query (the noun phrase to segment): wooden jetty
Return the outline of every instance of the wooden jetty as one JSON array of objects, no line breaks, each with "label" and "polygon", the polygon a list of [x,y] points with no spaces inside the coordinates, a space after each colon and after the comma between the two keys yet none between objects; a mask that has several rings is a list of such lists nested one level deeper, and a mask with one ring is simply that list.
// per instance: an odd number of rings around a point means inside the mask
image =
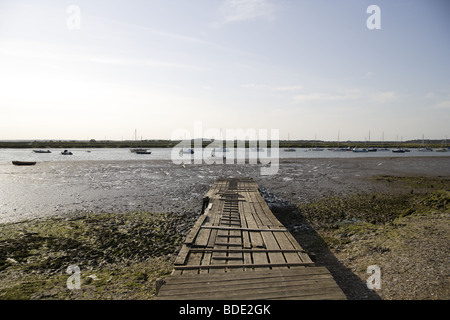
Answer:
[{"label": "wooden jetty", "polygon": [[275,217],[260,194],[256,183],[250,179],[218,179],[205,196],[203,201],[202,214],[189,233],[177,257],[172,274],[164,279],[158,290],[157,300],[179,300],[192,299],[196,300],[263,299],[345,299],[345,296],[326,268],[316,266],[307,254],[283,225]]}]

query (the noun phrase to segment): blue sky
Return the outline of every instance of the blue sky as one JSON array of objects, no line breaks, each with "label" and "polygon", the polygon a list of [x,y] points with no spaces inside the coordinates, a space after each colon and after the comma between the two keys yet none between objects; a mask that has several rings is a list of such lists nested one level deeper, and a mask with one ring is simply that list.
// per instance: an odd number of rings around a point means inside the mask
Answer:
[{"label": "blue sky", "polygon": [[[255,0],[61,1],[1,0],[0,5],[0,139],[132,139],[135,129],[143,139],[168,139],[179,128],[193,131],[194,123],[201,121],[204,129],[280,129],[280,138],[336,140],[339,130],[341,140],[365,140],[380,140],[383,133],[386,140],[425,138],[444,138],[449,135],[450,109],[450,4],[447,0],[347,1]],[[381,29],[369,30],[366,25],[369,5],[379,5]]]}]

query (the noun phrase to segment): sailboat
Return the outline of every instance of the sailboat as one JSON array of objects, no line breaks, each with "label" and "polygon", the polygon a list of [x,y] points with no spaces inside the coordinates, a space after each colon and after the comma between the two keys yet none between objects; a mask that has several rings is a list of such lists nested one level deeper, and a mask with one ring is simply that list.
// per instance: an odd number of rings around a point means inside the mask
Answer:
[{"label": "sailboat", "polygon": [[422,137],[422,147],[418,149],[418,151],[423,152],[429,152],[433,151],[433,149],[425,146],[424,138],[424,134]]},{"label": "sailboat", "polygon": [[382,147],[377,149],[379,150],[377,151],[389,151],[389,149],[384,147],[384,131],[382,134]]},{"label": "sailboat", "polygon": [[[404,148],[400,147],[399,143],[398,146],[396,149],[392,149],[392,152],[395,153],[403,153],[408,152],[410,151]],[[397,144],[398,142],[398,134],[397,136]],[[401,139],[402,141],[402,138]]]},{"label": "sailboat", "polygon": [[337,148],[332,148],[328,150],[333,151],[350,151],[350,149],[349,148],[339,147],[340,141],[340,133],[338,129],[338,135]]},{"label": "sailboat", "polygon": [[445,142],[444,144],[444,140],[442,141],[441,148],[436,149],[436,152],[446,152],[450,149],[446,148],[445,147],[446,143],[447,145],[447,140],[446,138]]},{"label": "sailboat", "polygon": [[[141,147],[139,148],[130,148],[130,152],[138,154],[151,154],[151,151],[147,151],[149,150]],[[135,142],[137,142],[137,131],[135,128]]]},{"label": "sailboat", "polygon": [[[311,151],[322,151],[325,149],[318,147],[313,147],[307,150]],[[315,140],[313,141],[317,142],[317,135],[315,135]]]},{"label": "sailboat", "polygon": [[[285,148],[284,151],[287,152],[293,152],[297,151],[295,149],[290,147],[290,144],[288,144],[288,148]],[[289,132],[288,135],[288,142],[290,142],[289,136]]]},{"label": "sailboat", "polygon": [[[366,150],[369,152],[377,152],[378,149],[374,147],[370,147]],[[368,141],[369,146],[370,144],[370,132],[369,130]]]}]

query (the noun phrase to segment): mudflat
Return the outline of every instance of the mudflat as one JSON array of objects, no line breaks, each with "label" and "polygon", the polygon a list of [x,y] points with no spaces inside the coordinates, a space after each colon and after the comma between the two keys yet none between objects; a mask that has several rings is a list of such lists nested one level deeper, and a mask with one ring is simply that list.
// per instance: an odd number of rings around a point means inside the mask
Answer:
[{"label": "mudflat", "polygon": [[22,168],[4,164],[0,166],[0,223],[54,216],[64,216],[75,213],[113,213],[135,211],[178,212],[188,211],[197,212],[199,202],[215,180],[220,177],[251,177],[261,186],[268,189],[285,200],[294,203],[312,202],[324,197],[359,192],[368,192],[382,189],[386,187],[364,178],[377,175],[424,176],[447,176],[450,171],[450,157],[431,157],[385,158],[322,159],[305,159],[281,160],[277,175],[261,176],[261,165],[238,164],[208,165],[191,164],[177,165],[169,161],[103,161],[43,162],[33,167]]}]

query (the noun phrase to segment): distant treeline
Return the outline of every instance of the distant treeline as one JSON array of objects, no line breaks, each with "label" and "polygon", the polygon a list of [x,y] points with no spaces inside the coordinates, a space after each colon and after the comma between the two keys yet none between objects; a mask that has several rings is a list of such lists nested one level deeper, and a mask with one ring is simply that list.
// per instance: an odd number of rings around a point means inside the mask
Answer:
[{"label": "distant treeline", "polygon": [[[95,140],[47,140],[25,141],[0,141],[0,148],[28,148],[39,149],[62,148],[129,148],[133,147],[152,148],[171,148],[180,145],[181,141],[167,140],[149,140],[137,141]],[[420,140],[412,140],[403,142],[387,141],[373,141],[369,142],[365,141],[343,141],[339,142],[335,141],[303,140],[296,140],[292,141],[282,140],[278,142],[280,148],[292,147],[293,148],[305,148],[320,147],[325,148],[348,147],[373,147],[377,148],[381,147],[394,148],[400,147],[411,148],[423,147],[424,143]],[[192,141],[184,141],[184,147],[196,147],[200,146],[205,147],[211,145],[212,141],[208,140]],[[426,140],[424,145],[432,148],[447,147],[450,145],[442,140]],[[235,141],[233,142],[224,142],[224,147],[230,147],[230,145],[242,147],[243,141]],[[266,145],[258,145],[264,147],[271,147],[271,141],[269,140]],[[246,148],[254,145],[246,141],[244,144]],[[220,148],[220,141],[218,141],[216,146]]]}]

